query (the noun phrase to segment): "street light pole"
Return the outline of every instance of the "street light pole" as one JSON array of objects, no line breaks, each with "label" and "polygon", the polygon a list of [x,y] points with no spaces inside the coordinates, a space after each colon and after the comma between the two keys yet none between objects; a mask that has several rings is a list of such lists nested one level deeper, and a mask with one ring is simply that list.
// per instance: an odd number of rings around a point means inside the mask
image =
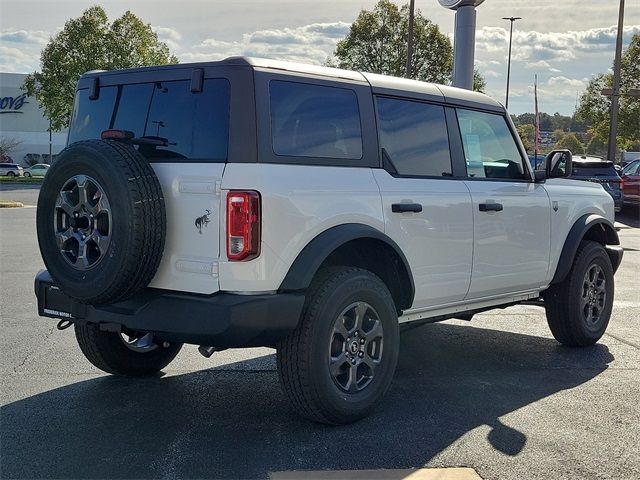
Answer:
[{"label": "street light pole", "polygon": [[405,78],[411,78],[412,68],[413,47],[414,39],[414,18],[415,0],[410,0],[410,6],[408,26],[407,53],[405,73]]},{"label": "street light pole", "polygon": [[503,20],[509,20],[510,22],[509,50],[508,51],[508,65],[506,87],[506,93],[505,108],[508,109],[509,101],[510,70],[512,49],[513,24],[517,20],[522,19],[522,17],[502,17]]},{"label": "street light pole", "polygon": [[624,11],[624,0],[620,0],[618,25],[616,45],[613,74],[613,87],[611,97],[610,124],[608,147],[608,160],[615,162],[616,151],[617,149],[616,141],[620,90],[621,63]]}]

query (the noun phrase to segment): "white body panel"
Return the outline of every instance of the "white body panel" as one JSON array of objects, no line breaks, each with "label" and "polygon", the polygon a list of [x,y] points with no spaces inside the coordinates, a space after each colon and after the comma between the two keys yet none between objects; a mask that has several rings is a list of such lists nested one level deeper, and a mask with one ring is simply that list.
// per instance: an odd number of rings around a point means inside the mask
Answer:
[{"label": "white body panel", "polygon": [[[523,182],[481,181],[465,181],[473,198],[474,236],[473,270],[470,289],[467,298],[472,299],[541,287],[546,284],[549,265],[550,233],[550,201],[542,184]],[[503,205],[503,210],[498,212],[493,211],[483,212],[478,208],[480,203],[498,203]]]},{"label": "white body panel", "polygon": [[[385,233],[398,244],[409,261],[415,285],[414,309],[462,300],[467,293],[471,277],[473,238],[473,223],[470,192],[462,181],[421,178],[396,178],[390,175],[385,170],[373,169],[374,176],[380,188],[382,199],[385,222]],[[423,208],[422,212],[392,213],[391,205],[396,203],[420,203]]]},{"label": "white body panel", "polygon": [[[398,244],[410,264],[416,289],[414,303],[399,320],[405,322],[535,298],[547,286],[553,276],[568,231],[580,216],[595,213],[613,221],[613,199],[597,184],[561,179],[549,180],[546,184],[406,178],[396,178],[381,169],[268,164],[176,164],[154,163],[153,167],[163,188],[167,213],[167,233],[164,257],[150,287],[209,294],[219,290],[248,294],[275,292],[298,255],[310,241],[329,228],[346,223],[364,224],[383,232]],[[250,261],[230,262],[226,259],[225,193],[234,189],[259,191],[262,203],[262,243],[259,257]],[[420,203],[424,207],[421,213],[391,213],[392,203]],[[504,205],[503,212],[479,212],[478,204],[483,202],[498,202]],[[211,211],[208,224],[199,229],[193,222],[207,211]]]},{"label": "white body panel", "polygon": [[[556,178],[547,180],[544,187],[547,192],[551,202],[551,245],[550,266],[547,278],[547,283],[551,281],[555,272],[568,232],[577,220],[584,215],[595,214],[602,216],[613,224],[615,220],[614,203],[611,197],[600,184],[583,181]],[[556,212],[553,207],[558,207]]]},{"label": "white body panel", "polygon": [[[384,221],[379,190],[370,168],[362,168],[269,164],[250,164],[232,163],[227,165],[222,183],[223,195],[230,189],[246,189],[259,191],[262,199],[262,238],[261,253],[258,258],[245,262],[227,262],[224,252],[220,262],[220,290],[240,292],[265,292],[277,290],[293,262],[305,246],[319,234],[334,226],[350,223],[360,223],[384,231]],[[221,243],[225,241],[224,237],[225,226],[221,225]]]},{"label": "white body panel", "polygon": [[[206,294],[210,294],[219,290],[218,277],[218,260],[220,249],[219,224],[222,213],[219,187],[225,167],[225,163],[151,163],[160,183],[164,194],[167,222],[164,254],[157,272],[150,286],[156,288]],[[200,229],[195,224],[197,218],[206,215],[208,210],[208,224],[202,219]]]}]

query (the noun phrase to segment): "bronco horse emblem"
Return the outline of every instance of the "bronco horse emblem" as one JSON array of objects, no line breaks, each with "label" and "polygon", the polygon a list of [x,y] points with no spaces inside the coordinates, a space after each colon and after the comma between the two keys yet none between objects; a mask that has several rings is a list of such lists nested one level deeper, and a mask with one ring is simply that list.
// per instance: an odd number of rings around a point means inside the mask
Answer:
[{"label": "bronco horse emblem", "polygon": [[203,226],[206,227],[210,222],[209,216],[212,212],[208,209],[206,209],[205,214],[195,219],[195,225],[198,230],[201,235]]}]

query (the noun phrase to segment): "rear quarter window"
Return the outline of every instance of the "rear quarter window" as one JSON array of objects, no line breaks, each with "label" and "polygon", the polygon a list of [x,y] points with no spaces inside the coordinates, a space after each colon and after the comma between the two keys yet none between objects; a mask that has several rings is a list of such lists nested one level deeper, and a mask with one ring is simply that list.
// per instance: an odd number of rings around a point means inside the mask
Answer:
[{"label": "rear quarter window", "polygon": [[276,80],[272,80],[269,86],[270,92],[272,145],[275,155],[320,158],[347,159],[362,159],[362,134],[358,104],[356,93],[352,89]]}]

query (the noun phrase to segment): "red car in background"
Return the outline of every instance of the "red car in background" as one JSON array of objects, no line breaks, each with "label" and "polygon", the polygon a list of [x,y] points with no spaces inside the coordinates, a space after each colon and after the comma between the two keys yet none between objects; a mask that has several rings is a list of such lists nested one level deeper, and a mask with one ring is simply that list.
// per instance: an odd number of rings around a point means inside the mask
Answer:
[{"label": "red car in background", "polygon": [[627,204],[640,205],[640,159],[631,162],[624,167],[621,173],[623,193],[624,195],[624,203]]}]

